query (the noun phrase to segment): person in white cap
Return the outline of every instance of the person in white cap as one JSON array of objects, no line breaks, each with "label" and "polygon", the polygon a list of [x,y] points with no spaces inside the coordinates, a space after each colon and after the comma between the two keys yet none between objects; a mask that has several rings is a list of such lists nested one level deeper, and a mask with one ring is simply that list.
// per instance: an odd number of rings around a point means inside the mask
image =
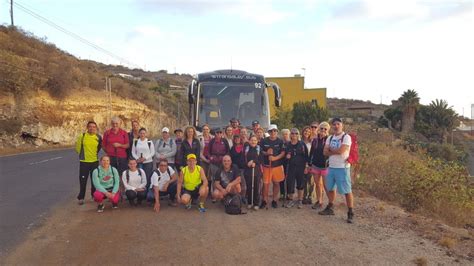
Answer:
[{"label": "person in white cap", "polygon": [[270,183],[273,183],[272,208],[278,208],[277,201],[279,197],[280,187],[279,183],[285,179],[283,167],[283,163],[285,155],[285,145],[283,141],[278,136],[278,129],[275,124],[271,124],[268,129],[269,137],[263,139],[260,145],[264,156],[263,165],[263,193],[262,191],[263,200],[260,208],[267,208],[267,204],[269,197],[269,189]]},{"label": "person in white cap", "polygon": [[155,161],[158,162],[163,159],[165,159],[168,161],[168,165],[175,169],[175,155],[177,151],[177,146],[173,139],[171,139],[169,132],[170,131],[168,127],[164,127],[162,130],[162,138],[156,141],[155,146],[156,153],[155,156]]}]

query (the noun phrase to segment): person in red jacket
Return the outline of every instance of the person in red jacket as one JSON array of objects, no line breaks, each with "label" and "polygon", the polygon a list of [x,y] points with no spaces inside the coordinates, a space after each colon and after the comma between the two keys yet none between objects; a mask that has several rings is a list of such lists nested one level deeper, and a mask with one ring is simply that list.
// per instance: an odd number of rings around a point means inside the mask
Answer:
[{"label": "person in red jacket", "polygon": [[107,155],[110,157],[111,165],[119,171],[119,175],[128,168],[127,151],[129,147],[129,138],[128,134],[125,130],[121,129],[121,119],[117,117],[113,117],[111,123],[112,127],[104,133],[103,140],[103,148]]}]

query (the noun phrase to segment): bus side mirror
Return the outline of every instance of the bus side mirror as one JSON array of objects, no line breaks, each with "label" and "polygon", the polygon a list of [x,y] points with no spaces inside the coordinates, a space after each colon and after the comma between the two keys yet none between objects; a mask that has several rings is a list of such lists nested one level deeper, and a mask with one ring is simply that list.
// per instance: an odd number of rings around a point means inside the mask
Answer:
[{"label": "bus side mirror", "polygon": [[278,85],[279,84],[277,84],[273,82],[270,82],[266,84],[267,88],[271,86],[274,92],[275,97],[274,102],[275,100],[275,105],[276,107],[280,107],[281,105],[281,100],[282,102],[281,95],[281,91]]},{"label": "bus side mirror", "polygon": [[194,94],[196,85],[196,81],[194,80],[193,79],[191,83],[188,87],[188,100],[189,104],[193,104],[194,102]]}]

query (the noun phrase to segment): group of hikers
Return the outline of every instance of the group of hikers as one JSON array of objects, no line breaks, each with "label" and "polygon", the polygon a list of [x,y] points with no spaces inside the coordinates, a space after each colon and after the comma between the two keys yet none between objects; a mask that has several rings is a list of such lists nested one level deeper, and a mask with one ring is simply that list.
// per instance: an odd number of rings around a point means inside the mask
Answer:
[{"label": "group of hikers", "polygon": [[[266,130],[261,127],[259,121],[253,121],[251,130],[241,126],[238,119],[233,118],[225,128],[211,128],[204,124],[199,135],[193,125],[184,129],[176,128],[172,139],[168,126],[161,129],[161,138],[154,142],[147,138],[147,130],[141,126],[137,120],[132,120],[132,130],[128,132],[121,128],[121,118],[113,117],[111,123],[111,128],[105,131],[103,136],[99,135],[97,124],[93,121],[88,122],[86,132],[78,136],[76,143],[76,149],[80,159],[80,168],[79,172],[80,190],[77,198],[80,205],[84,204],[88,177],[91,177],[91,197],[98,203],[97,212],[104,212],[104,200],[108,199],[116,209],[122,198],[126,198],[132,206],[140,205],[144,201],[150,202],[156,212],[160,212],[160,202],[166,195],[170,206],[184,205],[186,209],[192,209],[192,203],[196,203],[200,212],[206,212],[205,203],[209,195],[213,203],[221,200],[225,204],[237,199],[239,204],[253,210],[273,208],[278,208],[278,202],[283,200],[283,206],[289,208],[295,207],[301,208],[308,203],[322,215],[334,215],[334,203],[337,192],[345,196],[348,209],[346,222],[353,223],[353,197],[351,187],[349,153],[352,142],[351,135],[344,133],[342,119],[334,118],[329,122],[314,122],[303,128],[301,132],[296,128],[279,130],[273,123]],[[327,196],[328,203],[323,210],[323,191]],[[312,203],[313,188],[316,193],[316,203]],[[105,152],[105,156],[98,157],[101,149]],[[271,199],[269,193],[272,184]]]}]

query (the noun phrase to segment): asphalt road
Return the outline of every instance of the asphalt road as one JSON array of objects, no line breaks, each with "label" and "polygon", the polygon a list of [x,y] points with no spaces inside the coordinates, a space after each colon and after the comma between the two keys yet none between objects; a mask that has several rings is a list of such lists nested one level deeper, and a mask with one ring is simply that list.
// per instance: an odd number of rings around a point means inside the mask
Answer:
[{"label": "asphalt road", "polygon": [[5,255],[28,234],[28,232],[40,225],[54,205],[65,200],[73,200],[79,188],[78,181],[78,169],[79,165],[77,155],[72,149],[64,150],[23,154],[3,157],[0,158],[0,256]]}]

